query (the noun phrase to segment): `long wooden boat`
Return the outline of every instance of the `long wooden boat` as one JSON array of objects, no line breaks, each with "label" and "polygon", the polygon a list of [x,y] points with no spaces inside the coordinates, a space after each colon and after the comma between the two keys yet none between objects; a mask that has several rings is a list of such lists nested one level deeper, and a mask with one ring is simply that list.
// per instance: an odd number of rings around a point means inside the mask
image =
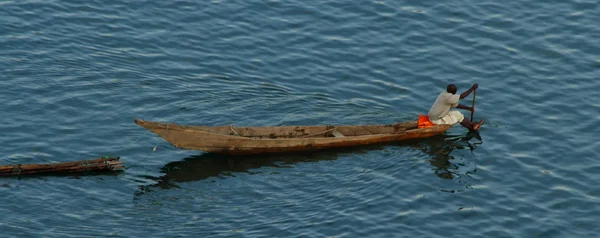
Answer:
[{"label": "long wooden boat", "polygon": [[166,123],[146,121],[137,118],[134,123],[155,133],[176,147],[186,149],[199,150],[207,152],[237,155],[290,152],[309,151],[333,148],[348,147],[429,137],[443,133],[451,127],[450,125],[440,125],[427,128],[417,128],[417,120],[385,125],[332,126],[284,126],[262,127],[209,126],[203,126],[181,125]]}]

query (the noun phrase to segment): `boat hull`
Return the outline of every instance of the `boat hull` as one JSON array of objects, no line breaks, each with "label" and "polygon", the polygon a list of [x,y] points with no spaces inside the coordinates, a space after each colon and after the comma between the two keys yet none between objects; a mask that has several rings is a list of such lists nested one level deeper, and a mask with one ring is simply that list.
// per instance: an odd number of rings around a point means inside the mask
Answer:
[{"label": "boat hull", "polygon": [[[147,121],[136,119],[135,123],[153,132],[178,148],[204,151],[214,153],[240,155],[312,151],[333,148],[339,148],[391,142],[430,137],[436,135],[441,134],[451,127],[450,125],[441,125],[428,128],[416,128],[416,121],[405,122],[387,125],[345,126],[291,126],[269,127],[244,127],[236,128],[232,126],[190,126]],[[335,131],[339,133],[331,133]]]}]

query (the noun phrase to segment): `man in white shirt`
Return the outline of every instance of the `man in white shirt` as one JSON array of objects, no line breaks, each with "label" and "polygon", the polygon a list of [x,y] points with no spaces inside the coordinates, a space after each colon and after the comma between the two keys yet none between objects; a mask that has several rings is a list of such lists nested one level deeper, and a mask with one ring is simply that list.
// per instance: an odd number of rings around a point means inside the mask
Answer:
[{"label": "man in white shirt", "polygon": [[446,124],[452,125],[458,123],[472,131],[477,131],[483,122],[483,120],[476,123],[471,122],[469,119],[465,118],[461,112],[449,109],[454,108],[465,109],[473,112],[474,109],[470,107],[459,104],[459,99],[465,98],[474,90],[478,88],[478,84],[474,84],[470,89],[459,95],[456,95],[457,89],[456,85],[452,84],[449,84],[446,90],[442,92],[432,106],[428,114],[429,118],[432,123],[437,125]]}]

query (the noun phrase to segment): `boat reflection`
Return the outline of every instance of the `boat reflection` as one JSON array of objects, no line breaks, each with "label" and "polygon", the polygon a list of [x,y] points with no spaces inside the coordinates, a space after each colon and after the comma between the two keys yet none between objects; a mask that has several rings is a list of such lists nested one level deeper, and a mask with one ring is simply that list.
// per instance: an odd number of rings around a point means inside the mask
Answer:
[{"label": "boat reflection", "polygon": [[[450,154],[456,149],[463,150],[468,149],[472,152],[480,145],[483,143],[481,136],[478,132],[468,132],[467,134],[461,135],[443,135],[432,137],[425,141],[416,142],[410,146],[418,149],[431,156],[429,163],[433,166],[435,174],[442,179],[452,179],[460,175],[454,172],[459,170],[460,164],[450,162],[456,158]],[[466,172],[467,174],[471,172]]]},{"label": "boat reflection", "polygon": [[165,174],[157,179],[157,186],[165,189],[177,187],[176,183],[180,183],[203,180],[210,178],[233,176],[233,173],[238,172],[252,173],[251,170],[266,167],[290,168],[295,164],[305,162],[316,162],[321,161],[334,160],[345,154],[367,153],[368,151],[384,149],[384,145],[371,145],[358,148],[349,148],[328,150],[309,153],[289,154],[255,155],[236,156],[207,153],[186,158],[182,161],[171,162],[164,166],[160,171]]},{"label": "boat reflection", "polygon": [[[207,153],[196,156],[188,157],[181,161],[177,161],[169,163],[160,170],[164,175],[155,179],[158,183],[153,186],[165,189],[176,187],[178,183],[183,183],[221,177],[233,176],[233,173],[240,172],[250,173],[254,169],[258,169],[264,167],[292,167],[293,164],[305,162],[313,162],[331,160],[335,160],[345,154],[350,154],[365,153],[375,150],[383,150],[386,145],[370,145],[357,148],[350,148],[329,150],[310,153],[265,155],[241,156],[223,155]],[[447,135],[441,135],[418,141],[397,143],[400,146],[409,146],[420,150],[431,156],[430,163],[434,168],[435,174],[444,179],[451,179],[454,177],[452,171],[455,166],[451,162],[454,158],[450,153],[456,149],[468,149],[473,150],[481,143],[481,139],[478,134],[470,133],[470,134],[457,136]],[[479,138],[478,142],[472,143],[469,141],[473,138]]]}]

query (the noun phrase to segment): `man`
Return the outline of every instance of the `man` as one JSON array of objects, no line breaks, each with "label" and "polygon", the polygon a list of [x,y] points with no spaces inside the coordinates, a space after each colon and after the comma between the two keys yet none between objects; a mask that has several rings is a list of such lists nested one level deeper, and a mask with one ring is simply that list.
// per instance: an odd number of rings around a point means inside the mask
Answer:
[{"label": "man", "polygon": [[470,89],[459,95],[456,95],[457,89],[456,85],[452,84],[449,84],[446,90],[439,95],[428,113],[429,119],[432,123],[437,125],[446,124],[452,125],[458,123],[470,130],[477,131],[483,122],[483,120],[476,123],[471,122],[470,120],[465,118],[461,112],[449,109],[453,108],[465,109],[473,112],[474,109],[470,107],[459,104],[459,99],[465,98],[474,90],[478,88],[478,84],[474,84]]}]

